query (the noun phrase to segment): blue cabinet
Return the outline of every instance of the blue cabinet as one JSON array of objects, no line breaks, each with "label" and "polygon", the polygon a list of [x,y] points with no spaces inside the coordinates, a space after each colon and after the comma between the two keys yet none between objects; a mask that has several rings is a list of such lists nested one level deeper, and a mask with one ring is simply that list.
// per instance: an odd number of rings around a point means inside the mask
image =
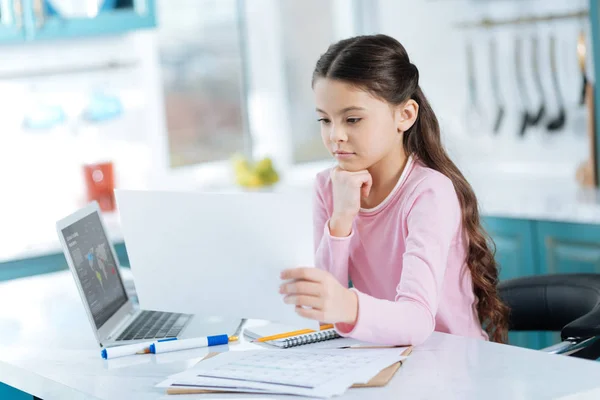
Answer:
[{"label": "blue cabinet", "polygon": [[150,28],[156,26],[155,13],[155,0],[144,0],[112,1],[104,0],[112,7],[101,10],[95,15],[87,17],[69,18],[59,15],[57,11],[47,6],[36,12],[36,7],[27,8],[26,23],[31,33],[28,37],[35,39],[53,39],[114,34],[145,28]]},{"label": "blue cabinet", "polygon": [[[536,232],[534,221],[503,218],[486,217],[483,221],[484,227],[493,240],[496,248],[495,258],[500,267],[500,279],[505,280],[523,276],[539,274],[540,272],[537,256],[535,236]],[[540,332],[509,332],[509,344],[534,349],[539,349],[545,347],[547,334]]]},{"label": "blue cabinet", "polygon": [[534,236],[535,232],[534,221],[502,218],[496,218],[488,217],[483,220],[483,225],[486,230],[493,240],[496,248],[495,258],[501,269],[499,277],[503,280],[521,276],[538,274],[539,271],[537,267]]},{"label": "blue cabinet", "polygon": [[6,0],[8,7],[0,7],[1,17],[3,23],[0,27],[0,41],[8,43],[15,42],[74,38],[116,34],[146,28],[156,27],[155,0],[105,0],[103,8],[95,12],[73,14],[74,16],[66,15],[62,10],[54,8],[52,0]]},{"label": "blue cabinet", "polygon": [[25,40],[25,31],[22,16],[22,8],[19,0],[5,0],[0,2],[0,41],[13,42],[17,42]]},{"label": "blue cabinet", "polygon": [[584,224],[561,223],[551,222],[537,222],[537,228],[538,246],[541,264],[544,268],[545,273],[600,273],[600,226]]},{"label": "blue cabinet", "polygon": [[7,400],[33,400],[33,396],[13,388],[0,382],[0,399]]}]

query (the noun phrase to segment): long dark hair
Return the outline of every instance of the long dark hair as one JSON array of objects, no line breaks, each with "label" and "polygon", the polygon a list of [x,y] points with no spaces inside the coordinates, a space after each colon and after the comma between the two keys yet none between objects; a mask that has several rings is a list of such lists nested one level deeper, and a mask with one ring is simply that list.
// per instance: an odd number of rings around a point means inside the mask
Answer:
[{"label": "long dark hair", "polygon": [[406,154],[412,155],[426,166],[443,174],[452,181],[462,209],[462,223],[467,242],[466,262],[471,273],[479,318],[490,339],[497,342],[506,342],[508,309],[501,301],[497,292],[498,276],[498,266],[495,261],[492,240],[481,226],[477,200],[473,189],[447,154],[440,140],[440,130],[437,118],[419,85],[419,73],[417,67],[411,63],[404,47],[394,38],[384,35],[371,35],[354,37],[340,41],[330,46],[317,62],[313,75],[313,85],[318,78],[336,79],[362,88],[377,97],[394,105],[399,105],[410,99],[414,100],[419,106],[417,119],[413,126],[403,134],[403,146]]}]

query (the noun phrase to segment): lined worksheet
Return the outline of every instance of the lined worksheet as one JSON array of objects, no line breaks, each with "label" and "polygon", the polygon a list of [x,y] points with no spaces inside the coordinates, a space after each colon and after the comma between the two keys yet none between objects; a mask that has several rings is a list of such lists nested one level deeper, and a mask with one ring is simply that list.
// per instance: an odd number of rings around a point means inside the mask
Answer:
[{"label": "lined worksheet", "polygon": [[361,366],[377,360],[381,356],[377,354],[353,354],[349,352],[329,354],[302,352],[259,351],[237,361],[232,361],[211,369],[200,369],[195,372],[197,376],[234,379],[238,380],[280,384],[308,388],[317,387],[331,380],[335,377],[354,371],[359,370]]},{"label": "lined worksheet", "polygon": [[166,381],[157,386],[163,387],[184,386],[192,387],[231,388],[250,388],[272,392],[327,397],[341,394],[355,382],[366,382],[390,365],[405,358],[401,354],[405,348],[393,348],[389,349],[349,350],[320,350],[316,351],[296,350],[262,350],[239,352],[227,352],[201,362],[193,368],[180,374],[173,375]]}]

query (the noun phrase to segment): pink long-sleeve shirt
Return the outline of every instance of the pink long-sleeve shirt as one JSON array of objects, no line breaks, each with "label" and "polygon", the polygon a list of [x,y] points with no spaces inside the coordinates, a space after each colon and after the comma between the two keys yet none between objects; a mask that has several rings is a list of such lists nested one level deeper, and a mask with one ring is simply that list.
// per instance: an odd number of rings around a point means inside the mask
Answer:
[{"label": "pink long-sleeve shirt", "polygon": [[314,217],[316,266],[332,273],[341,284],[347,285],[350,277],[358,298],[358,317],[355,325],[336,324],[336,330],[342,335],[377,344],[404,345],[416,345],[425,341],[434,330],[454,334],[484,339],[488,338],[478,319],[470,272],[466,264],[466,249],[462,231],[460,206],[452,182],[442,174],[426,167],[410,157],[396,186],[381,204],[371,209],[361,209],[353,224],[352,233],[347,237],[334,237],[330,234],[329,221],[333,211],[333,199],[330,169],[317,174]]}]

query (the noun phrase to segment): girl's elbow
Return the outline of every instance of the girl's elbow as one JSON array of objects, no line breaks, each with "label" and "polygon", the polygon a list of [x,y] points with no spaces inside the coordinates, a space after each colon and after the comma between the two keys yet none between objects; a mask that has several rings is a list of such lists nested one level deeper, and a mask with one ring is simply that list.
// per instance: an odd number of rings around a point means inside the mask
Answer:
[{"label": "girl's elbow", "polygon": [[406,332],[406,337],[404,338],[405,344],[416,346],[425,342],[432,334],[435,328],[435,318],[430,308],[419,302],[411,302],[407,314],[408,319],[406,322],[406,326],[411,326]]},{"label": "girl's elbow", "polygon": [[411,326],[407,329],[401,329],[391,341],[387,340],[388,344],[394,346],[417,346],[422,344],[430,337],[434,330],[434,326],[426,320],[422,320],[418,322],[414,322],[410,325],[404,325],[407,326]]},{"label": "girl's elbow", "polygon": [[415,329],[409,334],[408,341],[407,345],[417,346],[422,344],[430,337],[434,330],[433,326],[428,324],[423,324],[423,326],[415,326]]}]

